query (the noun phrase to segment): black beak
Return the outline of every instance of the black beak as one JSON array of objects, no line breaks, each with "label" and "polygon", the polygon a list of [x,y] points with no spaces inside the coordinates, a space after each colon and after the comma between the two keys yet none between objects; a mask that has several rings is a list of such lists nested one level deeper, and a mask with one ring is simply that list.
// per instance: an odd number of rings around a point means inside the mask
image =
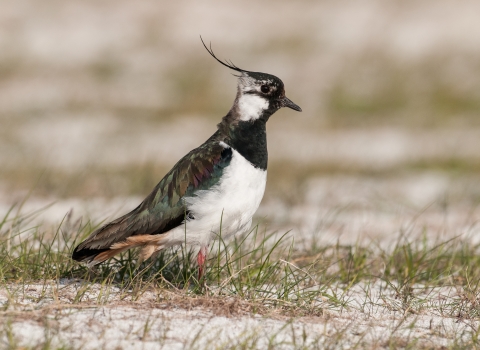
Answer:
[{"label": "black beak", "polygon": [[282,107],[287,107],[297,111],[301,112],[302,110],[299,106],[294,103],[289,99],[286,97],[285,96],[282,100]]}]

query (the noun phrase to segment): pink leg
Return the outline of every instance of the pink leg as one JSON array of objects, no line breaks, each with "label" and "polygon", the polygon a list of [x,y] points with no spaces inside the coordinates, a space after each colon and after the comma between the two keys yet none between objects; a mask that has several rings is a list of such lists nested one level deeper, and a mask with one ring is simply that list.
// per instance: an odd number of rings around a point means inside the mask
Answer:
[{"label": "pink leg", "polygon": [[202,246],[199,252],[197,257],[198,269],[198,281],[200,281],[204,275],[205,269],[205,265],[207,253],[207,247],[203,246]]}]

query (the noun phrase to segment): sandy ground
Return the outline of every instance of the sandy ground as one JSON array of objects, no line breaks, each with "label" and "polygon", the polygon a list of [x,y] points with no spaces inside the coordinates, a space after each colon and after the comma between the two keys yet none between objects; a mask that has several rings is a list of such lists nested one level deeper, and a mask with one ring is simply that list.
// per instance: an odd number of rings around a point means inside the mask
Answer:
[{"label": "sandy ground", "polygon": [[[209,300],[190,300],[190,306],[177,307],[179,300],[166,293],[158,295],[147,291],[140,299],[133,302],[123,293],[113,288],[106,293],[102,286],[93,284],[80,303],[73,302],[82,285],[79,281],[63,280],[45,285],[26,285],[21,291],[13,284],[0,292],[0,303],[4,306],[3,317],[12,319],[10,327],[20,346],[31,346],[47,342],[54,347],[67,346],[85,349],[114,349],[121,348],[144,349],[225,348],[234,344],[243,344],[260,349],[270,346],[281,349],[305,347],[310,348],[349,348],[356,345],[383,348],[392,340],[404,339],[404,341],[418,339],[417,345],[441,347],[451,345],[451,338],[466,341],[480,325],[478,321],[442,317],[442,306],[447,299],[460,298],[454,288],[439,288],[428,291],[424,296],[429,298],[428,310],[414,307],[407,310],[402,309],[398,296],[383,283],[379,282],[368,286],[359,284],[341,296],[351,305],[346,308],[336,308],[321,299],[315,302],[320,314],[316,317],[289,317],[278,314],[274,311],[263,315],[249,313],[233,299]],[[8,291],[10,296],[15,295],[16,303],[8,305]],[[342,290],[337,288],[336,293],[342,294]],[[105,306],[98,305],[100,299]],[[41,304],[35,301],[41,299]]]}]

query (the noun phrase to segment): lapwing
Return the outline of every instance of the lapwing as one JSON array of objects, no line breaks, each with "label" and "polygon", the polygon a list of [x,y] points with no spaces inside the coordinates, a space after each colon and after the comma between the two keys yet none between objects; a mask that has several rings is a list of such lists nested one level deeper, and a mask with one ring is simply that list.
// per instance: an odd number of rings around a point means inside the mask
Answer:
[{"label": "lapwing", "polygon": [[76,247],[72,255],[74,260],[86,263],[91,266],[101,263],[119,253],[131,248],[140,247],[139,261],[147,259],[166,248],[185,244],[189,246],[197,257],[199,280],[203,277],[209,244],[220,234],[224,238],[247,231],[251,225],[253,216],[258,208],[264,194],[266,184],[268,156],[267,147],[266,124],[270,117],[283,106],[298,111],[302,109],[285,96],[284,84],[278,77],[266,73],[243,70],[231,62],[218,59],[211,47],[207,47],[202,39],[203,46],[216,61],[236,72],[238,80],[236,97],[230,110],[222,119],[213,135],[201,145],[191,151],[178,161],[140,205],[130,212],[97,229],[84,241]]}]

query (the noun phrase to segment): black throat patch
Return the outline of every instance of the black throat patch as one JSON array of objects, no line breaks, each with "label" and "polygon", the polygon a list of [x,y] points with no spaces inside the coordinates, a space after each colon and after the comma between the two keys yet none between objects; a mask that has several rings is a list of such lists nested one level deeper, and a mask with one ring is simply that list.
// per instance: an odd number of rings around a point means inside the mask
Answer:
[{"label": "black throat patch", "polygon": [[234,149],[239,152],[242,156],[256,167],[266,171],[267,167],[268,161],[268,156],[266,132],[266,121],[264,118],[260,118],[254,121],[240,121],[234,125],[231,125],[226,142]]}]

